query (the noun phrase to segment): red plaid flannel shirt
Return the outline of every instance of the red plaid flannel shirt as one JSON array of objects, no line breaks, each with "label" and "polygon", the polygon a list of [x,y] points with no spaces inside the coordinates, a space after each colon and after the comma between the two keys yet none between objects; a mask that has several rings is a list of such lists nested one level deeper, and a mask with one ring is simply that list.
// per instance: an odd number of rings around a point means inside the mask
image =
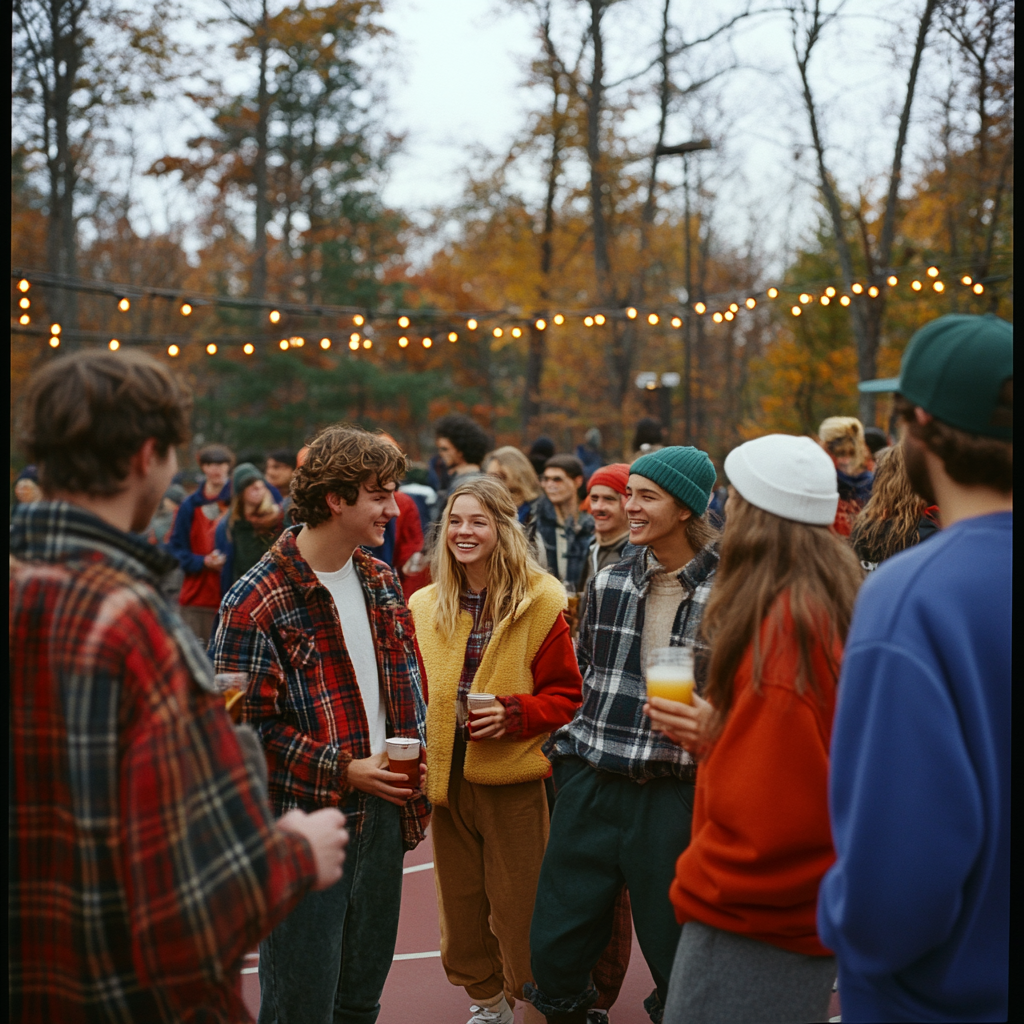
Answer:
[{"label": "red plaid flannel shirt", "polygon": [[40,502],[16,508],[11,529],[10,614],[9,1010],[13,1021],[248,1022],[237,982],[243,956],[295,906],[316,877],[307,841],[275,829],[265,797],[248,769],[204,652],[156,589],[159,577],[174,567],[174,558],[65,502]]},{"label": "red plaid flannel shirt", "polygon": [[[347,785],[348,763],[371,756],[369,730],[362,698],[333,599],[300,553],[295,540],[301,526],[287,528],[266,557],[235,584],[222,602],[219,626],[210,646],[217,672],[245,672],[250,681],[242,702],[242,720],[251,724],[261,736],[268,763],[270,800],[278,813],[296,807],[309,811],[335,805],[346,813],[351,834],[359,832],[366,796]],[[425,736],[425,713],[412,619],[393,570],[361,549],[352,555],[366,600],[386,709],[388,735]],[[412,849],[423,839],[431,805],[419,795],[402,808],[402,828],[406,849]]]}]

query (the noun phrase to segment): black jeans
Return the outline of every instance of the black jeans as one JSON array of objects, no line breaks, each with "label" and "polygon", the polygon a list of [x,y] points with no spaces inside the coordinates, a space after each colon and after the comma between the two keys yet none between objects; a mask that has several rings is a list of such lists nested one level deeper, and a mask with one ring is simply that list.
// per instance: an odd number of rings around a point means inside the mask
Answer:
[{"label": "black jeans", "polygon": [[403,855],[399,808],[377,797],[366,796],[365,813],[359,833],[349,841],[342,880],[326,891],[309,893],[280,925],[260,944],[259,967],[261,998],[258,1024],[375,1024],[380,1010],[379,999],[392,963],[398,928],[402,881]]}]

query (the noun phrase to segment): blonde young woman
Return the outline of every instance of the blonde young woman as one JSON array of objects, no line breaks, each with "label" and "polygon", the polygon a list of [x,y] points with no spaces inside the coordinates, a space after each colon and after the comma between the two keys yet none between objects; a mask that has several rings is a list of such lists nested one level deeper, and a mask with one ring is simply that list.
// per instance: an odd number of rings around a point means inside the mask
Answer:
[{"label": "blonde young woman", "polygon": [[[443,542],[436,545],[432,565],[433,583],[409,599],[427,679],[427,795],[433,806],[432,834],[441,930],[441,960],[451,983],[465,988],[472,1002],[470,1024],[512,1024],[514,1002],[531,979],[529,933],[537,881],[547,840],[549,817],[543,781],[551,769],[540,748],[551,731],[570,721],[581,700],[581,679],[563,610],[566,601],[563,586],[534,562],[516,515],[516,504],[505,485],[491,475],[469,479],[449,496],[440,523]],[[497,702],[486,711],[468,716],[468,693],[494,693]],[[544,1021],[532,1006],[527,1006],[527,1021]]]},{"label": "blonde young woman", "polygon": [[520,522],[525,524],[529,518],[532,505],[540,495],[541,491],[536,473],[528,458],[517,448],[510,446],[503,446],[487,455],[483,464],[485,472],[501,479],[508,489],[517,507],[517,517]]}]

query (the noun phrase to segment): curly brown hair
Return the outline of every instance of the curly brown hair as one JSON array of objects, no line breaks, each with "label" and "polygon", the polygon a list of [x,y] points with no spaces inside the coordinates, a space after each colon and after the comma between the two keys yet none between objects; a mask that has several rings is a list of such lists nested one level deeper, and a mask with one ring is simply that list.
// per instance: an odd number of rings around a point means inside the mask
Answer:
[{"label": "curly brown hair", "polygon": [[[1013,442],[966,432],[933,418],[924,425],[917,422],[914,404],[897,393],[893,399],[895,416],[905,424],[905,429],[942,461],[946,472],[953,481],[964,486],[988,486],[1002,493],[1009,493],[1012,489]],[[1002,384],[992,422],[998,426],[1013,427],[1013,382],[1011,377]]]},{"label": "curly brown hair", "polygon": [[324,429],[309,445],[302,465],[296,470],[291,487],[293,521],[316,527],[328,521],[331,514],[325,498],[330,494],[340,496],[350,507],[356,503],[361,485],[373,477],[379,485],[398,482],[406,472],[406,459],[403,453],[379,432],[371,432],[354,425],[338,424]]},{"label": "curly brown hair", "polygon": [[148,355],[131,350],[116,352],[89,350],[58,358],[35,374],[29,382],[22,410],[20,436],[27,455],[40,466],[40,482],[45,494],[58,491],[95,496],[111,496],[120,492],[128,475],[130,461],[149,437],[155,439],[157,452],[162,459],[172,445],[182,444],[187,438],[192,397],[187,387],[172,371]]},{"label": "curly brown hair", "polygon": [[858,515],[851,530],[850,542],[860,557],[870,562],[878,563],[896,553],[916,544],[921,516],[927,503],[913,492],[905,467],[903,447],[899,444],[882,449],[876,456],[876,471],[870,499]]}]

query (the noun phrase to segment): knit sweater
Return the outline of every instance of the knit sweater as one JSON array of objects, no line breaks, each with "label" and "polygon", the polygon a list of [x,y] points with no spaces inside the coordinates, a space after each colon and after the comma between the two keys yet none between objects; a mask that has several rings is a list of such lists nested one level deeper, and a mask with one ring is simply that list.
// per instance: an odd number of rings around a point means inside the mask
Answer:
[{"label": "knit sweater", "polygon": [[[552,576],[540,576],[512,615],[495,626],[469,691],[495,694],[506,706],[512,728],[499,740],[468,743],[463,774],[469,782],[487,785],[506,785],[542,779],[550,772],[550,763],[540,750],[550,730],[568,722],[580,703],[582,682],[562,612],[566,602],[564,587]],[[470,612],[460,612],[454,637],[442,636],[433,622],[438,597],[436,583],[414,593],[409,603],[429,690],[427,717],[427,796],[431,803],[446,806],[456,727],[455,707],[463,661],[457,652],[464,652],[473,623]],[[537,732],[531,725],[539,725],[544,731]],[[537,691],[546,690],[543,700]]]},{"label": "knit sweater", "polygon": [[[793,684],[798,674],[799,650],[787,602],[780,628],[773,627],[770,613],[761,630],[762,668],[759,693],[752,685],[752,645],[746,652],[735,677],[733,702],[722,732],[697,775],[691,843],[679,857],[670,895],[678,921],[694,920],[806,955],[829,955],[818,937],[815,918],[819,883],[834,859],[828,812],[829,746],[835,702],[835,686],[823,645],[815,637],[811,649],[811,667],[822,698],[808,688],[798,695]],[[838,641],[830,653],[837,671],[842,652]]]}]

